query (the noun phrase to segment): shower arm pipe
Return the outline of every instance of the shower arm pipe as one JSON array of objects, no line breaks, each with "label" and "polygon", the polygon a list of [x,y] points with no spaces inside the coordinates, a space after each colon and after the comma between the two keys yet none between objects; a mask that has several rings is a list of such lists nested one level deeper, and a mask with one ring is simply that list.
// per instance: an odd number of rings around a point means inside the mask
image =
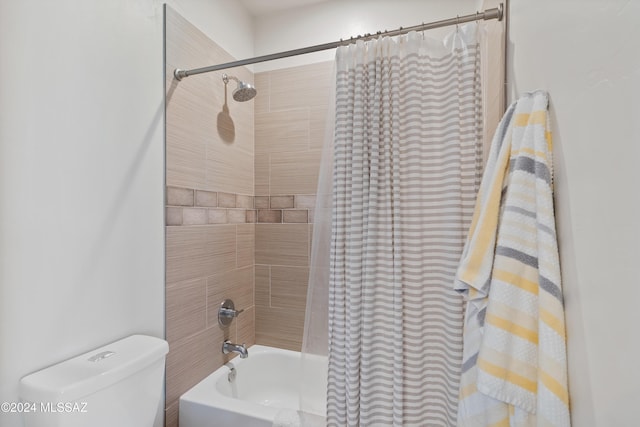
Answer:
[{"label": "shower arm pipe", "polygon": [[501,3],[498,7],[485,10],[485,11],[443,20],[398,29],[391,31],[378,32],[375,34],[367,34],[338,41],[266,55],[200,68],[188,70],[174,69],[174,77],[179,81],[186,77],[194,75],[263,62],[305,54],[331,49],[351,44],[359,40],[365,41],[373,39],[380,36],[396,36],[405,34],[411,31],[422,31],[475,21],[496,19],[500,21],[503,19],[503,4]]}]

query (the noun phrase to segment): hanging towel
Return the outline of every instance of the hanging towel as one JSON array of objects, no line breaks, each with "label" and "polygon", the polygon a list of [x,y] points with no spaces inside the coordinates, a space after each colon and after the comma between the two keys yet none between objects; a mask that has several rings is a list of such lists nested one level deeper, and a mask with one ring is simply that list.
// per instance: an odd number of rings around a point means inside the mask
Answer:
[{"label": "hanging towel", "polygon": [[458,427],[512,426],[545,426],[570,427],[564,316],[553,204],[552,177],[552,148],[548,122],[548,100],[546,92],[538,91],[527,94],[510,106],[498,127],[492,145],[477,200],[474,215],[455,281],[455,289],[463,294],[467,302],[465,320],[463,361],[458,416]]}]

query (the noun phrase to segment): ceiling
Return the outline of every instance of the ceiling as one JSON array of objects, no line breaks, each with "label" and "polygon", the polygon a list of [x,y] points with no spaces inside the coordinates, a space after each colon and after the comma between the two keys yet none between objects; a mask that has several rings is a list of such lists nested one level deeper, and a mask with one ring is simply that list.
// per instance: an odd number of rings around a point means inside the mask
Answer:
[{"label": "ceiling", "polygon": [[325,2],[329,0],[239,0],[253,16],[257,16],[283,10]]}]

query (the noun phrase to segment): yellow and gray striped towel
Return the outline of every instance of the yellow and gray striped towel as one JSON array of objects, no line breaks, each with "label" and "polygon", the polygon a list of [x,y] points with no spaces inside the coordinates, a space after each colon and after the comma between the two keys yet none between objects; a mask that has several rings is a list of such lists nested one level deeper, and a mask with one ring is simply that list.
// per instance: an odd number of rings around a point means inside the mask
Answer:
[{"label": "yellow and gray striped towel", "polygon": [[570,427],[564,316],[553,204],[551,135],[548,126],[548,100],[546,92],[538,91],[526,95],[510,106],[496,132],[481,185],[471,226],[456,277],[455,287],[467,300],[464,337],[463,361],[458,416],[458,427],[512,426],[545,426]]}]

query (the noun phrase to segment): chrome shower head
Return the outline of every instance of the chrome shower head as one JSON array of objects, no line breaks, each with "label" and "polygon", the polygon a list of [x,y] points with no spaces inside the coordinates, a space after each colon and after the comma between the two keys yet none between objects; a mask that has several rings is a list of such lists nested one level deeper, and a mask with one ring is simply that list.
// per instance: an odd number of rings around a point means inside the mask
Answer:
[{"label": "chrome shower head", "polygon": [[253,98],[257,95],[257,90],[250,84],[245,82],[239,81],[237,88],[233,91],[232,95],[235,101],[242,102],[247,101]]},{"label": "chrome shower head", "polygon": [[233,92],[232,97],[238,102],[244,102],[256,97],[257,91],[254,86],[248,83],[241,81],[237,78],[233,76],[228,76],[227,74],[223,74],[222,78],[225,85],[228,84],[229,80],[235,80],[237,83],[237,88]]}]

